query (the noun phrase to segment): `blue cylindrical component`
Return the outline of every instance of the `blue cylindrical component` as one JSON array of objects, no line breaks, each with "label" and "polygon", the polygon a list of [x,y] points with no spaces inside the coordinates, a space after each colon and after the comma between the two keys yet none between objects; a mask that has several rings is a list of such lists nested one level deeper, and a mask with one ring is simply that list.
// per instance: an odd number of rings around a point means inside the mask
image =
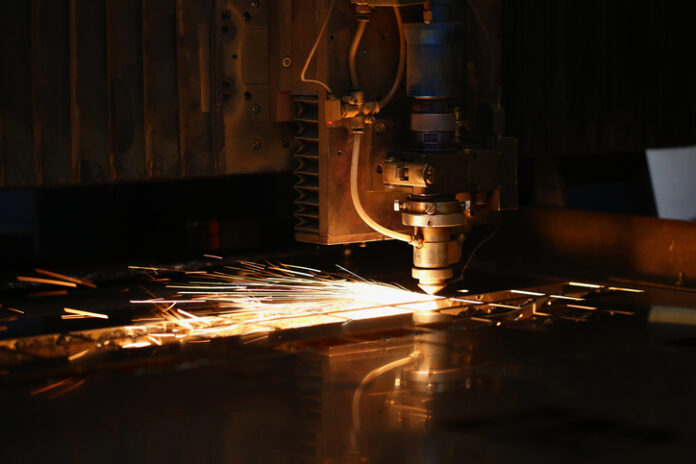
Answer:
[{"label": "blue cylindrical component", "polygon": [[461,23],[451,22],[423,24],[405,24],[405,32],[407,47],[407,92],[410,97],[419,98],[451,98],[455,93],[457,50],[457,42],[460,35]]}]

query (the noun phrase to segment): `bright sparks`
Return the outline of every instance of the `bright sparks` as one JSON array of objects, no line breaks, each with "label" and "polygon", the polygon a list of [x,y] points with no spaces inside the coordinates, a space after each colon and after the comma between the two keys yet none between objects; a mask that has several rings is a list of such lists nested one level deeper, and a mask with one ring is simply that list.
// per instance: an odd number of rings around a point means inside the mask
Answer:
[{"label": "bright sparks", "polygon": [[[189,283],[167,285],[178,293],[165,299],[133,300],[133,304],[152,304],[160,317],[139,326],[128,326],[133,338],[121,346],[125,348],[145,347],[171,340],[190,341],[219,337],[266,333],[277,330],[409,314],[438,309],[444,298],[413,292],[395,285],[373,282],[352,275],[346,276],[326,273],[310,268],[283,264],[277,265],[241,262],[236,266],[227,266],[228,272],[207,272],[193,274]],[[187,310],[179,309],[177,305],[186,303]]]},{"label": "bright sparks", "polygon": [[64,310],[67,313],[72,316],[92,318],[108,319],[108,315],[104,314],[70,308],[65,307]]},{"label": "bright sparks", "polygon": [[[340,273],[329,273],[303,266],[239,261],[233,266],[218,267],[209,271],[189,271],[175,268],[129,266],[145,272],[154,282],[172,281],[166,285],[167,291],[157,295],[145,290],[150,299],[130,300],[132,304],[150,312],[131,319],[130,324],[118,327],[103,327],[75,332],[76,337],[61,339],[62,347],[57,352],[74,362],[91,352],[105,350],[153,348],[172,343],[205,343],[220,337],[242,337],[245,344],[268,340],[271,333],[281,330],[339,324],[344,327],[352,322],[432,311],[475,323],[475,327],[499,327],[505,324],[532,323],[541,316],[545,321],[563,319],[575,322],[586,322],[607,313],[611,315],[631,315],[635,313],[588,305],[586,300],[597,294],[616,291],[636,293],[640,290],[578,282],[565,282],[532,289],[516,289],[473,295],[469,298],[455,297],[446,298],[414,292],[397,285],[369,281],[339,266]],[[40,340],[0,340],[0,347],[45,356],[45,352],[56,347],[55,335],[45,335]],[[110,318],[107,314],[65,307],[61,319]],[[37,270],[49,276],[74,279],[68,284],[77,285],[77,278]],[[153,278],[149,273],[162,271],[170,277]],[[2,308],[21,314],[21,309]],[[0,332],[7,327],[0,324]],[[43,387],[50,391],[53,386]]]}]

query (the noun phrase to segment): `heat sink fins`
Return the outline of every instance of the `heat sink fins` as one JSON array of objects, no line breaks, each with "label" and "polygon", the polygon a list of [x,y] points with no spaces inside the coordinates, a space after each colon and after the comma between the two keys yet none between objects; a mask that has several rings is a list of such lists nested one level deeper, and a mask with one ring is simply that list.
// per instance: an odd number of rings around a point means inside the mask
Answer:
[{"label": "heat sink fins", "polygon": [[316,97],[310,96],[298,96],[294,98],[297,106],[297,113],[295,119],[298,129],[295,139],[296,145],[294,156],[297,161],[295,172],[297,179],[295,189],[298,193],[295,203],[297,207],[295,214],[297,221],[294,231],[319,235],[319,145],[318,102]]}]

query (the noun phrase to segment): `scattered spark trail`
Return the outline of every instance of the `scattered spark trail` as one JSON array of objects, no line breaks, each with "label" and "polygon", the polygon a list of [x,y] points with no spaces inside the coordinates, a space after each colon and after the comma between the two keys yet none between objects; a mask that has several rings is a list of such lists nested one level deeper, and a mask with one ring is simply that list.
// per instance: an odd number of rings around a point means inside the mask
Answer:
[{"label": "scattered spark trail", "polygon": [[96,288],[96,286],[93,282],[86,279],[82,279],[55,272],[50,271],[38,268],[35,268],[35,272],[52,277],[65,281],[85,286],[92,288]]},{"label": "scattered spark trail", "polygon": [[17,276],[18,281],[26,282],[41,283],[45,284],[62,286],[76,288],[77,284],[73,282],[69,282],[60,280],[40,278],[36,277],[28,276]]},{"label": "scattered spark trail", "polygon": [[[575,322],[585,322],[599,317],[601,312],[620,315],[635,315],[633,312],[586,305],[586,299],[605,292],[623,292],[636,293],[640,290],[580,282],[565,282],[532,289],[516,289],[473,295],[469,298],[436,296],[410,291],[398,285],[370,281],[339,266],[340,272],[331,273],[304,266],[238,261],[234,265],[220,266],[208,271],[188,271],[180,268],[128,266],[145,272],[164,273],[171,277],[161,277],[157,279],[167,291],[156,295],[143,287],[150,298],[129,301],[133,306],[149,311],[131,319],[129,325],[90,329],[72,333],[75,337],[59,338],[53,335],[42,336],[42,342],[33,341],[29,338],[0,340],[0,346],[29,357],[34,353],[41,356],[47,351],[74,361],[91,352],[103,350],[151,348],[174,343],[204,343],[219,337],[242,337],[245,344],[264,340],[274,331],[334,324],[344,326],[354,321],[408,315],[423,311],[433,311],[492,327],[515,323],[527,323],[542,317],[545,321],[563,319]],[[91,311],[64,308],[62,319],[100,318],[108,319],[109,315]],[[3,308],[18,313],[22,312],[13,308]],[[55,347],[59,339],[62,346]]]},{"label": "scattered spark trail", "polygon": [[86,317],[108,319],[108,315],[104,314],[70,308],[65,307],[63,310],[71,316]]},{"label": "scattered spark trail", "polygon": [[[225,266],[226,272],[183,272],[191,281],[165,286],[177,292],[165,299],[131,300],[132,304],[151,304],[156,317],[138,320],[140,324],[123,327],[129,335],[117,344],[123,348],[137,348],[174,342],[197,341],[226,336],[238,336],[267,334],[271,331],[407,314],[417,311],[438,309],[444,298],[413,292],[394,285],[372,282],[347,271],[348,275],[326,273],[312,268],[285,264],[261,264],[241,261],[235,266]],[[151,267],[146,270],[169,271],[169,269]],[[180,304],[186,304],[186,311],[176,306]]]}]

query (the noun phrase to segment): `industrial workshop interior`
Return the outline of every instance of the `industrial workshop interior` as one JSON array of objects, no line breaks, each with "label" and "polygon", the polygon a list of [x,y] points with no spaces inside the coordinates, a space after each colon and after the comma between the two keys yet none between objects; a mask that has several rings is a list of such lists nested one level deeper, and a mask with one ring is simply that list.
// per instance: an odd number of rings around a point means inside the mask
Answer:
[{"label": "industrial workshop interior", "polygon": [[261,463],[276,464],[696,462],[696,2],[657,0],[0,0],[0,463]]}]

